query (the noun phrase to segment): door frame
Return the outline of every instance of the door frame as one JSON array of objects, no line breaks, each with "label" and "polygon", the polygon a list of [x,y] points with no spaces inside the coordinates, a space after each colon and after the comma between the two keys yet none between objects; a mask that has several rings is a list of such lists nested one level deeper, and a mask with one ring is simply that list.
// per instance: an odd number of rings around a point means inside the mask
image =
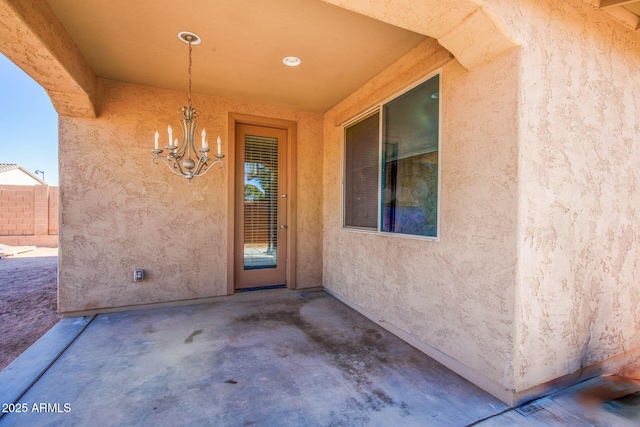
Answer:
[{"label": "door frame", "polygon": [[287,183],[286,188],[287,200],[286,204],[287,214],[287,235],[286,240],[287,248],[286,255],[287,259],[286,268],[286,285],[288,289],[296,289],[296,222],[296,183],[297,171],[296,167],[297,137],[297,122],[293,121],[235,113],[229,113],[228,124],[228,149],[226,165],[227,169],[226,177],[227,181],[227,281],[227,295],[235,294],[235,276],[234,267],[236,254],[235,249],[235,197],[236,191],[235,174],[236,144],[235,137],[237,124],[244,124],[283,129],[287,131],[287,150],[286,155]]}]

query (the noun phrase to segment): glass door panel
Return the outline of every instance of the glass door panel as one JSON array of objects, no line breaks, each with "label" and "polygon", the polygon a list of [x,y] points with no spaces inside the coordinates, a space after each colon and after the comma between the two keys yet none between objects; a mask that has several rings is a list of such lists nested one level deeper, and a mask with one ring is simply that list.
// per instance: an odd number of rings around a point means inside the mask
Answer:
[{"label": "glass door panel", "polygon": [[278,207],[278,139],[245,134],[244,173],[244,270],[272,268],[277,268],[278,225],[277,221]]}]

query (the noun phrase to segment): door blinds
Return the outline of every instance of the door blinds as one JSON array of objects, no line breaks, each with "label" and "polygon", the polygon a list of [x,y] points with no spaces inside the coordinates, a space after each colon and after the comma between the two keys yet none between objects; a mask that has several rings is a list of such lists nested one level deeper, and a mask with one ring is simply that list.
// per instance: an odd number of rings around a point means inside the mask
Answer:
[{"label": "door blinds", "polygon": [[278,138],[245,135],[244,177],[244,269],[277,268],[277,217],[278,211],[277,200],[278,188]]}]

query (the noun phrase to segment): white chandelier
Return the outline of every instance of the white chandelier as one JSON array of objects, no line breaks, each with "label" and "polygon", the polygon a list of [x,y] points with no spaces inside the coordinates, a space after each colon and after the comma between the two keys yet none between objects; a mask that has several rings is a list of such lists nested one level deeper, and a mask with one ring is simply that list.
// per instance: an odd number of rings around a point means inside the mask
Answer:
[{"label": "white chandelier", "polygon": [[165,156],[161,155],[164,151],[159,148],[159,132],[155,131],[155,148],[151,150],[154,155],[151,162],[157,164],[156,160],[161,158],[174,174],[185,177],[189,181],[194,177],[203,176],[212,166],[218,164],[223,167],[222,160],[225,156],[221,153],[221,138],[217,137],[217,154],[214,154],[215,161],[207,155],[210,151],[205,129],[202,130],[201,148],[196,148],[196,130],[198,125],[195,119],[200,113],[192,107],[191,94],[191,87],[192,45],[198,45],[201,41],[200,37],[190,32],[182,32],[177,35],[181,40],[189,45],[188,91],[189,95],[187,106],[179,110],[185,117],[180,121],[182,127],[183,139],[181,145],[177,138],[173,139],[173,129],[168,125],[168,144],[164,148],[169,151]]}]

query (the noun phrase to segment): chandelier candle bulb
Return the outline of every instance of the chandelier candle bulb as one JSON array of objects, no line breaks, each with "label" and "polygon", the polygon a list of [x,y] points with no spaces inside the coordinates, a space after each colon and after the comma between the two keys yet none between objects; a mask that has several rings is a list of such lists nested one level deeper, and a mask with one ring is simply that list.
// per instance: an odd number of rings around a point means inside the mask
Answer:
[{"label": "chandelier candle bulb", "polygon": [[217,154],[220,155],[221,153],[221,140],[219,136],[217,138]]},{"label": "chandelier candle bulb", "polygon": [[155,150],[158,150],[159,140],[159,133],[157,130],[155,133]]},{"label": "chandelier candle bulb", "polygon": [[204,149],[208,148],[208,145],[206,139],[206,132],[204,128],[202,131],[202,148]]},{"label": "chandelier candle bulb", "polygon": [[169,145],[172,145],[173,138],[172,137],[172,129],[170,125],[168,127],[168,131]]}]

